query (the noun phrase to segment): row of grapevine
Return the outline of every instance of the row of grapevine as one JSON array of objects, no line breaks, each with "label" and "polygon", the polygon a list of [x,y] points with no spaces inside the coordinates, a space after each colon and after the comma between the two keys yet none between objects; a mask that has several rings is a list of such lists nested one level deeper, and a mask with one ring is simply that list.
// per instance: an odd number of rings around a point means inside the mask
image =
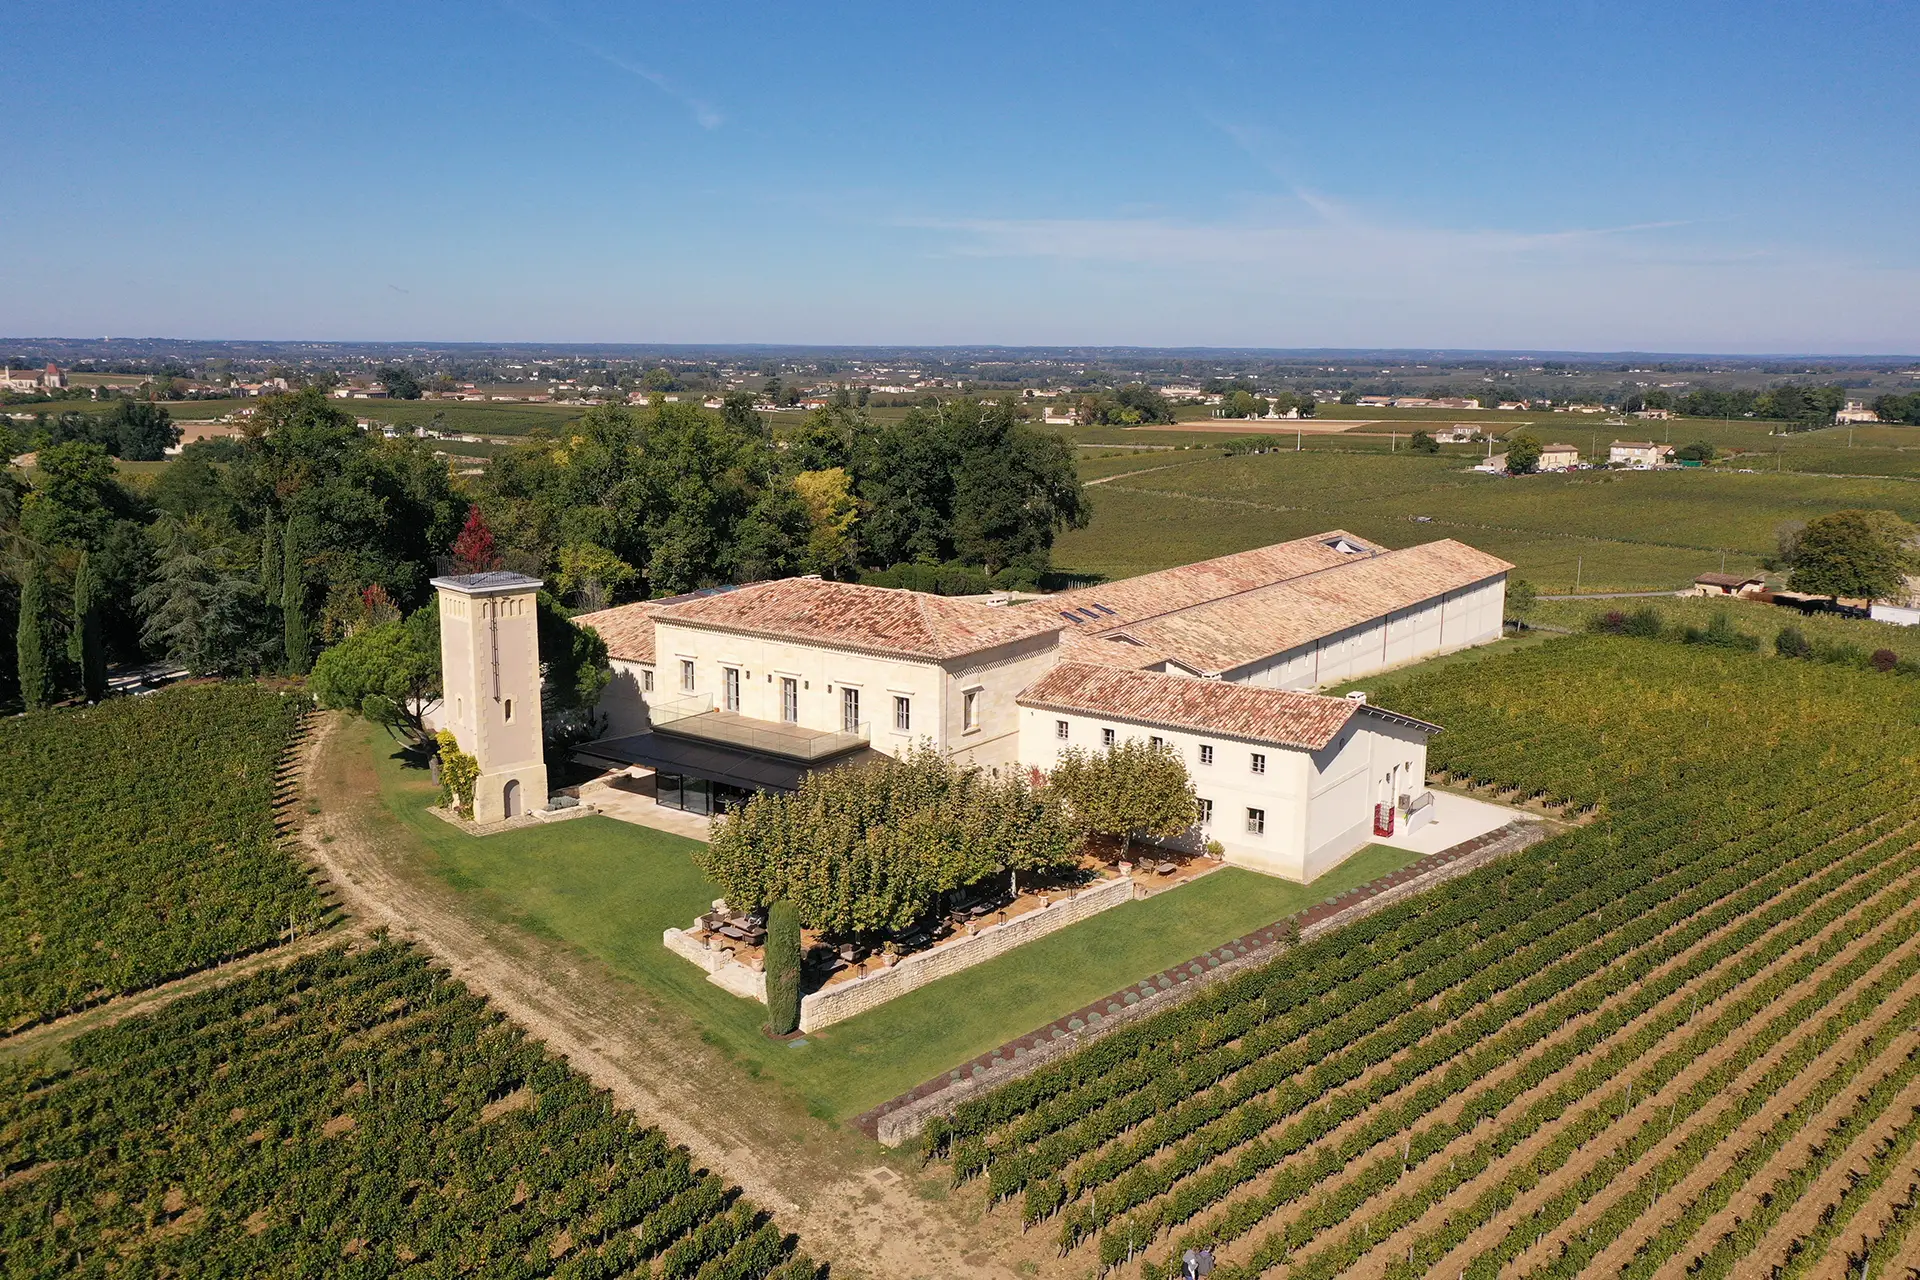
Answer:
[{"label": "row of grapevine", "polygon": [[[1638,1275],[1676,1260],[1709,1270],[1760,1248],[1763,1226],[1698,1238],[1735,1192],[1764,1175],[1779,1218],[1820,1172],[1778,1169],[1797,1126],[1783,1123],[1777,1143],[1729,1147],[1754,1116],[1810,1069],[1824,1082],[1789,1113],[1804,1122],[1850,1087],[1866,1088],[1879,1110],[1862,1109],[1845,1136],[1879,1120],[1908,1076],[1885,1046],[1920,1018],[1920,913],[1910,907],[1920,883],[1920,695],[1853,673],[1613,638],[1583,637],[1429,673],[1384,695],[1393,706],[1446,725],[1431,760],[1454,776],[1597,812],[1592,823],[1308,944],[961,1108],[929,1131],[930,1154],[950,1158],[956,1184],[983,1177],[989,1203],[1018,1198],[1027,1225],[1058,1217],[1062,1252],[1093,1245],[1107,1268],[1146,1255],[1143,1276],[1162,1276],[1186,1248],[1213,1246],[1225,1277],[1251,1276],[1285,1263],[1287,1277],[1336,1277],[1367,1259],[1393,1276],[1456,1270],[1487,1277],[1532,1260],[1548,1275],[1573,1275],[1610,1250],[1627,1250]],[[1826,1227],[1796,1244],[1796,1260],[1836,1246]],[[1906,1148],[1890,1138],[1880,1165],[1890,1172]]]},{"label": "row of grapevine", "polygon": [[690,1280],[799,1280],[817,1275],[790,1237],[662,1137],[616,1109],[608,1098],[406,947],[382,942],[357,952],[337,947],[78,1038],[68,1063],[0,1066],[0,1250],[8,1275],[166,1274],[208,1276],[291,1274],[362,1276],[477,1274],[583,1280],[636,1273]]},{"label": "row of grapevine", "polygon": [[270,944],[293,929],[322,923],[329,912],[302,862],[276,842],[274,809],[277,775],[301,714],[302,699],[252,683],[182,686],[148,697],[115,700],[82,710],[45,712],[0,722],[0,1033],[59,1014],[103,997],[146,987]]}]

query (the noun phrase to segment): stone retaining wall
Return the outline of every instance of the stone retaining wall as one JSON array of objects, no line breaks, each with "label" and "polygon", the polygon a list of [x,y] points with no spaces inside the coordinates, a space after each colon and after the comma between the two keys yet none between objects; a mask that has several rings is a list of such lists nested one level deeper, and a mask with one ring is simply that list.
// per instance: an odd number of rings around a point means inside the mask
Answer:
[{"label": "stone retaining wall", "polygon": [[[976,1058],[856,1118],[855,1125],[887,1146],[898,1146],[918,1136],[931,1116],[951,1114],[962,1102],[1024,1076],[1128,1024],[1189,999],[1207,987],[1244,970],[1272,962],[1286,945],[1287,921],[1280,921],[1147,979]],[[1504,827],[1436,854],[1290,918],[1298,927],[1301,940],[1309,940],[1547,838],[1556,829],[1544,822],[1517,820]]]},{"label": "stone retaining wall", "polygon": [[974,935],[952,940],[932,949],[907,955],[892,967],[869,972],[854,980],[837,983],[802,998],[799,1029],[806,1033],[845,1020],[945,976],[969,968],[1057,930],[1124,903],[1134,897],[1134,882],[1124,876],[1079,891],[1070,899],[1063,899],[997,924],[984,926]]}]

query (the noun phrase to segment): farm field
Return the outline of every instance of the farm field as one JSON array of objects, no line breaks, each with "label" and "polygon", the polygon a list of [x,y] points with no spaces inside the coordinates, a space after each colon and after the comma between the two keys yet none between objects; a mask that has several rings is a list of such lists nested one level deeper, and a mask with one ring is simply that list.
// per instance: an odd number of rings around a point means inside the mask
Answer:
[{"label": "farm field", "polygon": [[[217,419],[249,404],[249,400],[237,398],[166,401],[159,402],[175,421],[203,421]],[[44,413],[53,416],[66,412],[104,414],[112,411],[115,401],[74,400],[32,404],[20,404],[0,407],[0,412],[37,416]]]},{"label": "farm field", "polygon": [[1382,701],[1448,727],[1430,747],[1434,769],[1589,815],[1583,826],[1337,931],[976,1101],[929,1136],[956,1179],[1057,1240],[1068,1260],[1156,1280],[1191,1246],[1214,1246],[1221,1277],[1695,1275],[1837,1275],[1862,1241],[1882,1263],[1901,1257],[1908,1184],[1920,1179],[1920,903],[1920,680],[1660,642],[1582,635],[1375,681]]},{"label": "farm field", "polygon": [[310,881],[306,867],[277,842],[274,808],[278,774],[298,721],[299,703],[294,697],[251,683],[187,686],[85,709],[41,712],[0,722],[0,1031],[10,1031],[113,994],[139,990],[286,938],[291,925],[309,931],[329,921],[330,909]]},{"label": "farm field", "polygon": [[1864,656],[1885,648],[1906,661],[1920,663],[1920,627],[1905,627],[1866,619],[1819,613],[1804,615],[1794,608],[1729,598],[1656,598],[1592,601],[1539,601],[1524,615],[1530,622],[1584,631],[1592,619],[1614,612],[1653,611],[1668,629],[1689,626],[1704,628],[1717,616],[1724,615],[1737,630],[1757,638],[1761,653],[1772,653],[1780,630],[1791,625],[1814,645],[1848,646]]},{"label": "farm field", "polygon": [[541,427],[556,428],[581,416],[587,410],[580,406],[525,403],[493,403],[446,401],[369,400],[332,402],[358,417],[405,427],[426,426],[441,430],[499,437],[521,436]]},{"label": "farm field", "polygon": [[796,1280],[818,1274],[780,1227],[655,1132],[615,1109],[610,1099],[409,948],[385,942],[354,950],[334,948],[76,1038],[58,1060],[0,1061],[0,1127],[7,1149],[0,1189],[0,1249],[9,1275],[610,1275]]},{"label": "farm field", "polygon": [[1213,451],[1163,458],[1163,469],[1115,478],[1092,491],[1095,519],[1087,529],[1067,532],[1055,545],[1055,562],[1063,571],[1126,576],[1339,526],[1397,547],[1450,535],[1503,557],[1544,593],[1677,588],[1709,569],[1748,572],[1774,550],[1779,525],[1852,506],[1886,508],[1910,518],[1920,514],[1920,488],[1901,480],[1702,470],[1578,473],[1509,479],[1469,472],[1458,457],[1309,451],[1226,457]]},{"label": "farm field", "polygon": [[[687,1021],[690,1033],[717,1045],[758,1074],[798,1094],[815,1115],[841,1121],[1092,1000],[1409,862],[1416,855],[1382,847],[1367,850],[1308,888],[1227,867],[1178,890],[1122,906],[807,1037],[796,1049],[763,1036],[764,1007],[724,992],[660,943],[665,927],[683,927],[719,894],[692,865],[691,840],[597,817],[474,840],[423,812],[431,792],[421,773],[382,759],[382,797],[422,865],[470,897],[486,914],[590,953]],[[379,736],[363,735],[355,748],[376,751]]]}]

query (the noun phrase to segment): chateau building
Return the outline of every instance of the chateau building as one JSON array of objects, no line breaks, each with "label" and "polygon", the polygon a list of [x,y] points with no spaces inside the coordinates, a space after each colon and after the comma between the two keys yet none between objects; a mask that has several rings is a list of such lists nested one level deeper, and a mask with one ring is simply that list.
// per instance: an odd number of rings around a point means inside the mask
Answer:
[{"label": "chateau building", "polygon": [[658,803],[702,813],[721,811],[761,788],[794,789],[808,773],[928,744],[952,758],[990,768],[1049,769],[1068,745],[1097,751],[1129,738],[1161,740],[1182,753],[1207,813],[1190,842],[1219,841],[1230,860],[1303,881],[1365,844],[1369,833],[1424,820],[1425,739],[1436,727],[1355,700],[1317,695],[1316,689],[1500,637],[1508,563],[1450,539],[1395,551],[1340,530],[1014,605],[805,578],[772,581],[611,608],[574,619],[606,640],[615,676],[602,702],[608,736],[579,750],[582,759],[651,772]]}]

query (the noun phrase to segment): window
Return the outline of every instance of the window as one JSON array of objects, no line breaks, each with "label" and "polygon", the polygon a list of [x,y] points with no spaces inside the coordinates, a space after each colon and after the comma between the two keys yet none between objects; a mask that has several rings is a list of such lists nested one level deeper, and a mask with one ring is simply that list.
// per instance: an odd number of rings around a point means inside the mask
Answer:
[{"label": "window", "polygon": [[842,686],[842,708],[843,730],[848,733],[857,733],[860,725],[860,697],[859,690]]},{"label": "window", "polygon": [[504,700],[503,709],[505,723],[511,723],[513,718],[513,702],[510,698]]},{"label": "window", "polygon": [[1214,758],[1214,749],[1211,745],[1203,744],[1199,748],[1199,763],[1203,765],[1212,765]]},{"label": "window", "polygon": [[680,661],[681,689],[685,692],[693,692],[695,687],[695,668],[693,660],[683,659]]},{"label": "window", "polygon": [[1060,720],[1056,722],[1056,739],[1062,741],[1067,741],[1070,737],[1070,726],[1068,721]]},{"label": "window", "polygon": [[741,673],[738,668],[723,668],[723,689],[724,709],[731,712],[739,712],[741,704]]},{"label": "window", "polygon": [[1200,825],[1207,826],[1211,824],[1213,819],[1213,803],[1210,799],[1202,798],[1198,800],[1198,812]]},{"label": "window", "polygon": [[1260,835],[1264,833],[1264,825],[1265,817],[1264,810],[1259,808],[1247,808],[1247,833],[1255,835]]},{"label": "window", "polygon": [[893,700],[894,711],[893,715],[895,732],[906,733],[911,732],[910,698],[903,696],[895,696]]},{"label": "window", "polygon": [[654,691],[655,672],[650,668],[643,668],[640,674],[641,691],[645,693],[650,693]]},{"label": "window", "polygon": [[798,723],[798,683],[796,679],[783,677],[780,682],[781,686],[781,719],[788,723]]},{"label": "window", "polygon": [[1251,772],[1260,776],[1266,772],[1266,756],[1262,753],[1251,753]]},{"label": "window", "polygon": [[1116,745],[1117,736],[1115,730],[1111,727],[1102,729],[1102,743],[1103,747],[1110,749]]},{"label": "window", "polygon": [[979,729],[979,705],[981,690],[970,690],[962,693],[963,732],[971,732]]},{"label": "window", "polygon": [[1149,740],[1151,747],[1157,750],[1165,746],[1166,744],[1164,739],[1157,735],[1152,735]]}]

